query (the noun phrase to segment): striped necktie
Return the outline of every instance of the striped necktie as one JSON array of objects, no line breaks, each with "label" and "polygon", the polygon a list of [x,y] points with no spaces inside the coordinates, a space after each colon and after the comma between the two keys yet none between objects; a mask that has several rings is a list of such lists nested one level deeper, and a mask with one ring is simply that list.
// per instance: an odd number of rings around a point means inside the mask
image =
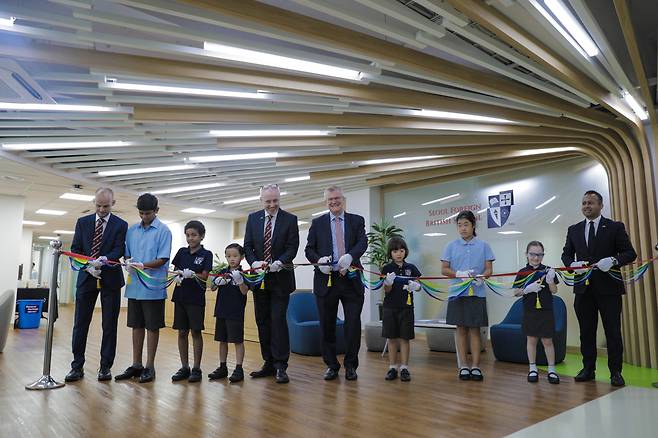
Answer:
[{"label": "striped necktie", "polygon": [[104,218],[99,218],[96,223],[92,244],[91,257],[96,258],[100,257],[100,249],[102,241]]},{"label": "striped necktie", "polygon": [[264,236],[264,261],[269,263],[271,260],[271,253],[272,247],[271,249],[272,239],[272,216],[267,214],[267,222],[265,227]]}]

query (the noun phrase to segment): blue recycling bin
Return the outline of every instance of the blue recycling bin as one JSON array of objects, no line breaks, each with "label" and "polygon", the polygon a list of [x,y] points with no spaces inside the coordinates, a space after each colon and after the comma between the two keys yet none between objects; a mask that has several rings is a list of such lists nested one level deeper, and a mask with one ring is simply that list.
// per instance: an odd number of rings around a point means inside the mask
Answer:
[{"label": "blue recycling bin", "polygon": [[39,328],[42,312],[43,300],[17,300],[16,305],[17,305],[18,317],[17,327],[20,329],[30,329]]}]

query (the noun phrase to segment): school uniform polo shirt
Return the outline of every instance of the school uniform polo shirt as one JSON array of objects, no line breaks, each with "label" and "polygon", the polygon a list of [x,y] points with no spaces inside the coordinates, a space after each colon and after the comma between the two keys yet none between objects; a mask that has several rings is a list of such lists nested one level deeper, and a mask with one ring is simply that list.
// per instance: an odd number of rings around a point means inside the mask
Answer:
[{"label": "school uniform polo shirt", "polygon": [[[485,261],[495,261],[495,257],[490,245],[474,236],[469,242],[461,238],[451,241],[444,250],[441,260],[446,261],[450,263],[450,268],[456,271],[464,271],[473,270],[475,275],[479,275],[483,273],[485,269]],[[479,286],[472,284],[473,292],[475,296],[482,297],[486,297],[486,285]],[[462,283],[465,279],[456,279],[451,282],[457,284]],[[456,296],[458,291],[454,291],[451,287],[450,296]]]},{"label": "school uniform polo shirt", "polygon": [[131,257],[133,261],[143,263],[159,259],[168,260],[161,267],[154,269],[144,269],[147,274],[157,280],[152,283],[147,283],[150,287],[146,287],[136,278],[132,278],[125,290],[125,297],[129,299],[146,300],[159,300],[166,299],[167,295],[165,287],[171,253],[172,236],[169,228],[156,217],[148,227],[144,228],[140,222],[129,227],[126,236],[126,245],[125,258]]},{"label": "school uniform polo shirt", "polygon": [[[202,246],[195,252],[191,253],[189,247],[180,248],[172,261],[172,263],[177,270],[189,269],[198,274],[212,269],[213,254]],[[181,284],[176,286],[173,293],[172,300],[174,302],[196,305],[205,306],[205,300],[206,282],[196,278],[182,279]]]}]

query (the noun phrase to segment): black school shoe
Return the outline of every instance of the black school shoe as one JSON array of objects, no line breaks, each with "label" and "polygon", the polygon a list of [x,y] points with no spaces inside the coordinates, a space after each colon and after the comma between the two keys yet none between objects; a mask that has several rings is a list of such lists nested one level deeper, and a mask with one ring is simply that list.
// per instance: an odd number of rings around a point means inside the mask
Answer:
[{"label": "black school shoe", "polygon": [[242,367],[236,368],[238,367],[236,367],[233,372],[229,379],[230,382],[233,383],[239,382],[244,380],[244,372]]},{"label": "black school shoe", "polygon": [[216,380],[226,378],[228,375],[228,370],[226,365],[224,365],[217,368],[212,372],[208,375],[209,379],[212,380]]},{"label": "black school shoe", "polygon": [[115,380],[118,381],[130,379],[140,377],[144,368],[140,367],[130,366],[122,373],[116,376],[115,375]]},{"label": "black school shoe", "polygon": [[398,377],[398,373],[397,369],[393,368],[389,368],[389,369],[386,374],[385,379],[385,380],[390,381],[394,380]]},{"label": "black school shoe", "polygon": [[469,369],[465,367],[464,367],[459,370],[459,374],[458,375],[460,380],[465,381],[471,380],[471,374]]},{"label": "black school shoe", "polygon": [[152,382],[155,378],[156,374],[154,369],[145,367],[142,372],[139,378],[138,382],[141,383],[145,383]]},{"label": "black school shoe", "polygon": [[202,370],[199,368],[192,368],[190,375],[188,379],[188,382],[192,383],[196,383],[201,381],[202,379]]},{"label": "black school shoe", "polygon": [[175,381],[180,381],[188,379],[190,376],[191,372],[189,367],[182,367],[171,377],[172,381],[177,382]]},{"label": "black school shoe", "polygon": [[411,379],[410,372],[408,371],[409,370],[405,368],[400,371],[400,380],[403,382],[409,382]]}]

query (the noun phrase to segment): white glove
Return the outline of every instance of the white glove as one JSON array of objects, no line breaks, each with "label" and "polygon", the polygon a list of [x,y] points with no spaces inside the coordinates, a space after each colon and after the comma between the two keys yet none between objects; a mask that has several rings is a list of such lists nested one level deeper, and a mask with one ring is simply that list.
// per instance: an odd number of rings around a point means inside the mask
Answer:
[{"label": "white glove", "polygon": [[283,263],[279,260],[275,260],[270,266],[269,272],[278,272],[283,269]]},{"label": "white glove", "polygon": [[542,291],[543,286],[537,282],[533,282],[528,285],[523,289],[523,293],[525,294],[532,293],[538,293],[541,289]]},{"label": "white glove", "polygon": [[218,276],[214,278],[213,283],[217,286],[223,286],[227,284],[228,284],[228,279],[222,276]]},{"label": "white glove", "polygon": [[389,272],[391,273],[387,273],[383,283],[386,286],[392,286],[395,280],[396,276],[397,275],[393,272]]},{"label": "white glove", "polygon": [[473,270],[469,270],[467,271],[456,271],[455,277],[458,279],[460,279],[465,280],[465,279],[473,276]]},{"label": "white glove", "polygon": [[553,268],[549,268],[547,272],[545,278],[547,283],[555,283],[556,276],[556,272]]},{"label": "white glove", "polygon": [[[585,266],[589,263],[582,261],[576,261],[572,263],[571,263],[570,267],[573,268],[581,268]],[[582,274],[586,273],[588,271],[585,269],[575,269],[574,272],[579,275]]]},{"label": "white glove", "polygon": [[408,290],[413,292],[420,291],[421,289],[421,284],[418,282],[413,280],[409,280],[407,284],[408,285],[403,286],[403,289]]},{"label": "white glove", "polygon": [[182,275],[177,275],[174,280],[177,286],[181,285],[183,279]]},{"label": "white glove", "polygon": [[353,257],[349,254],[343,254],[338,261],[338,266],[340,271],[346,270],[350,267],[353,260]]},{"label": "white glove", "polygon": [[182,278],[187,279],[191,278],[195,275],[194,271],[191,270],[186,268],[182,272]]},{"label": "white glove", "polygon": [[[318,268],[322,273],[326,274],[330,274],[332,266],[330,265],[326,265],[322,266],[318,266]],[[317,263],[321,264],[326,263],[331,263],[332,256],[324,256],[320,258],[319,258]]]},{"label": "white glove", "polygon": [[595,266],[600,270],[604,272],[608,272],[616,263],[616,259],[612,257],[608,257],[598,261]]},{"label": "white glove", "polygon": [[251,268],[255,270],[256,273],[262,273],[263,271],[262,267],[266,263],[262,261],[255,261],[251,264]]},{"label": "white glove", "polygon": [[143,263],[137,262],[133,262],[130,258],[127,262],[127,269],[129,273],[134,273],[135,269],[139,269],[143,271],[144,267]]},{"label": "white glove", "polygon": [[475,277],[475,279],[473,283],[474,285],[479,287],[484,285],[484,277],[483,277],[479,275]]},{"label": "white glove", "polygon": [[94,266],[87,266],[85,269],[85,271],[89,273],[92,277],[99,279],[101,278],[101,270],[98,268]]},{"label": "white glove", "polygon": [[88,264],[96,268],[100,268],[102,266],[106,265],[108,260],[106,256],[101,256],[97,258],[98,259],[88,261]]},{"label": "white glove", "polygon": [[231,277],[233,282],[235,285],[239,285],[243,284],[244,280],[243,281],[242,273],[238,270],[233,270],[231,273]]}]

